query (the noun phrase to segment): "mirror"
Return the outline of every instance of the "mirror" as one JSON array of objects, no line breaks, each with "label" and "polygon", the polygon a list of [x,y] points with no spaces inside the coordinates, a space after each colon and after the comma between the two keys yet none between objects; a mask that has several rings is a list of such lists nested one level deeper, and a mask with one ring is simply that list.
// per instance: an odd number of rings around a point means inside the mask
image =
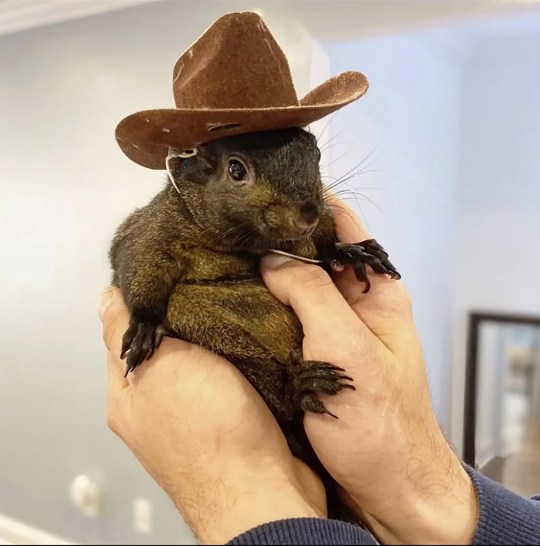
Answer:
[{"label": "mirror", "polygon": [[469,317],[464,433],[464,461],[491,478],[522,495],[530,496],[540,490],[540,317],[513,316],[473,313]]}]

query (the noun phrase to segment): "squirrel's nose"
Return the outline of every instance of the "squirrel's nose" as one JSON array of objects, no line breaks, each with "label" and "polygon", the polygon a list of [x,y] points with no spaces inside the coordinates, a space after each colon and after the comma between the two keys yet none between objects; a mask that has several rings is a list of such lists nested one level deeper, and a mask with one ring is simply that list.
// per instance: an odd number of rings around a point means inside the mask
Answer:
[{"label": "squirrel's nose", "polygon": [[307,202],[299,210],[300,214],[292,221],[294,226],[298,231],[301,236],[308,236],[312,234],[319,222],[317,207],[312,203]]},{"label": "squirrel's nose", "polygon": [[307,224],[311,224],[315,222],[315,225],[318,221],[318,212],[317,208],[315,204],[311,202],[305,202],[300,209],[300,214],[303,219]]}]

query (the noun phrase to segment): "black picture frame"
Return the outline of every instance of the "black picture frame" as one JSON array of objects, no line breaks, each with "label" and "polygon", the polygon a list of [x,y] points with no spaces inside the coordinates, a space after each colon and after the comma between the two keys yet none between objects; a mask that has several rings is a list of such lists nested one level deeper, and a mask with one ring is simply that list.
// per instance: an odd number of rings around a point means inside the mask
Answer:
[{"label": "black picture frame", "polygon": [[477,393],[479,333],[481,325],[485,322],[505,323],[515,325],[527,325],[540,327],[540,316],[511,314],[492,312],[480,312],[474,311],[469,313],[468,322],[466,353],[466,365],[464,407],[463,440],[463,450],[462,457],[464,462],[473,468],[477,468],[476,457],[476,432],[477,410]]}]

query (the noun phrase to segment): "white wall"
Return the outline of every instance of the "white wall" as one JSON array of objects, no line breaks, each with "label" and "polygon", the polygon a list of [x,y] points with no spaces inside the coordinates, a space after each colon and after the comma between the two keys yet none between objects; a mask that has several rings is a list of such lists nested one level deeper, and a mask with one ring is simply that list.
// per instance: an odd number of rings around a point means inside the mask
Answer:
[{"label": "white wall", "polygon": [[434,405],[441,423],[446,430],[449,426],[452,281],[456,232],[456,198],[458,179],[458,139],[461,84],[458,59],[435,46],[428,33],[333,44],[329,49],[333,73],[353,68],[365,72],[370,82],[370,89],[365,96],[336,115],[332,123],[332,161],[345,153],[344,157],[331,165],[330,172],[337,178],[366,158],[360,169],[370,171],[351,180],[349,186],[372,201],[351,201],[373,236],[387,249],[413,299],[416,320],[425,353]]},{"label": "white wall", "polygon": [[[194,540],[169,501],[105,424],[105,355],[96,308],[98,294],[109,282],[107,250],[115,229],[128,213],[147,202],[163,186],[164,173],[147,170],[129,161],[120,151],[114,139],[114,127],[124,116],[138,110],[173,106],[171,80],[175,60],[220,14],[240,8],[235,2],[192,3],[175,2],[150,5],[0,37],[0,339],[0,434],[2,449],[0,472],[0,511],[52,532],[83,543],[180,543]],[[311,40],[299,24],[291,21],[284,5],[276,15],[266,6],[268,23],[290,59],[301,94],[309,89],[311,73]],[[69,504],[68,489],[69,482],[79,473],[87,474],[102,487],[102,515],[96,520],[86,520]],[[131,502],[138,495],[154,502],[154,532],[148,536],[136,535],[131,522]]]},{"label": "white wall", "polygon": [[473,50],[464,66],[463,108],[461,130],[461,161],[457,252],[455,264],[455,325],[452,429],[454,443],[460,446],[463,415],[464,361],[467,313],[471,310],[540,315],[540,246],[540,23],[538,30],[530,35],[518,35],[513,38],[486,41]]}]

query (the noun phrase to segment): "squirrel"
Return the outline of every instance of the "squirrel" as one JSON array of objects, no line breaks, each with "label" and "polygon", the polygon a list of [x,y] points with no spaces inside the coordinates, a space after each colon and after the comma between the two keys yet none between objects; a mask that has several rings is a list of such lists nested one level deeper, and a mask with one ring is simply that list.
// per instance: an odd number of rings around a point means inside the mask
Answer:
[{"label": "squirrel", "polygon": [[317,397],[317,393],[336,394],[346,388],[356,388],[343,369],[326,362],[302,360],[303,327],[292,310],[277,300],[264,285],[259,272],[259,259],[271,250],[278,250],[321,262],[328,272],[336,262],[353,267],[357,278],[369,290],[367,264],[376,272],[396,279],[401,278],[383,248],[373,239],[353,244],[338,242],[331,208],[326,199],[319,168],[320,154],[315,135],[297,127],[225,137],[207,142],[191,152],[169,157],[168,170],[171,179],[149,204],[132,212],[116,231],[109,253],[113,274],[112,284],[120,288],[130,313],[130,324],[124,335],[121,356],[127,360],[126,375],[155,353],[164,336],[176,337],[202,346],[224,357],[236,366],[262,396],[285,434],[292,452],[318,473],[326,487],[329,515],[351,521],[338,498],[336,485],[317,458],[303,429],[303,413],[307,411],[332,415]]}]

